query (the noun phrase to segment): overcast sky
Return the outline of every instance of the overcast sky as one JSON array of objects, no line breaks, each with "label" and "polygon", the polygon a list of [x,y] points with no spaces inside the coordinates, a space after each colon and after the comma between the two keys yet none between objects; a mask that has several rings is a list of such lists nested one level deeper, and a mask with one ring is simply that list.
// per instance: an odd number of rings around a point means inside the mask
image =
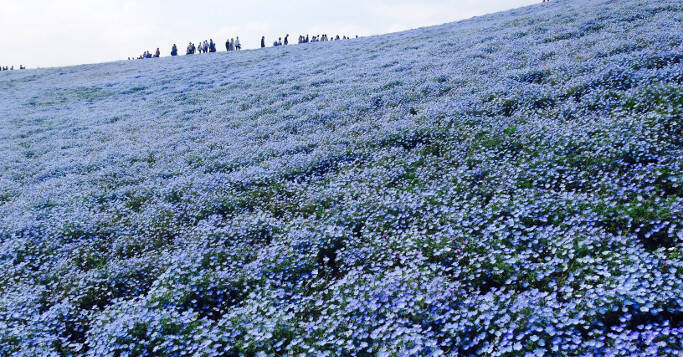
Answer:
[{"label": "overcast sky", "polygon": [[225,50],[224,43],[228,37],[240,36],[244,48],[254,48],[260,44],[260,36],[265,35],[270,45],[275,37],[288,33],[295,38],[301,33],[324,33],[354,36],[380,34],[444,23],[540,2],[540,0],[423,0],[419,1],[397,0],[256,0],[244,1],[198,0],[188,1],[170,0],[0,0],[0,65],[25,65],[31,67],[47,67],[112,61],[138,55],[145,50],[153,51],[159,46],[163,56],[169,55],[171,44],[176,43],[183,54],[187,43],[212,38],[217,42],[219,50]]}]

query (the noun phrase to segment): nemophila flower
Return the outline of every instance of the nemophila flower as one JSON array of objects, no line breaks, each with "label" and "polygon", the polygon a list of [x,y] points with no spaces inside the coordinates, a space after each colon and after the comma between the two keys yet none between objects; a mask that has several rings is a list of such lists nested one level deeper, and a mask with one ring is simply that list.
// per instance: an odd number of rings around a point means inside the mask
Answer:
[{"label": "nemophila flower", "polygon": [[675,31],[681,10],[677,1],[580,1],[533,6],[456,23],[354,41],[247,52],[239,56],[162,59],[156,62],[117,63],[1,74],[0,147],[0,355],[393,355],[666,355],[678,352],[683,331],[675,322],[680,313],[682,226],[680,112],[680,34]]}]

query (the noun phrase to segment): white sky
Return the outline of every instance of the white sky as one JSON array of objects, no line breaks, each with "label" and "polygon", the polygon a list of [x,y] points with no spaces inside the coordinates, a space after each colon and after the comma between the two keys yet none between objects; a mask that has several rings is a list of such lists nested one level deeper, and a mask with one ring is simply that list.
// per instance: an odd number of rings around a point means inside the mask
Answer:
[{"label": "white sky", "polygon": [[260,45],[260,37],[265,34],[268,46],[277,38],[289,33],[291,41],[296,42],[299,33],[319,34],[324,33],[354,36],[380,34],[444,23],[540,2],[540,0],[423,0],[419,1],[399,0],[256,0],[244,1],[196,0],[190,1],[168,0],[0,0],[0,66],[24,64],[29,67],[47,67],[113,61],[139,55],[145,50],[153,51],[159,46],[163,56],[169,55],[171,44],[176,43],[182,55],[188,43],[213,38],[219,51],[224,51],[225,39],[239,35],[244,48],[254,48]]}]

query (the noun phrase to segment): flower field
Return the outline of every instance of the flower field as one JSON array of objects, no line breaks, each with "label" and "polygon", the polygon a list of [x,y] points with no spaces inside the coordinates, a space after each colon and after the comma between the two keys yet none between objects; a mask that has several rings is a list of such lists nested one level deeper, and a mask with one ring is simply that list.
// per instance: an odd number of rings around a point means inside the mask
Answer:
[{"label": "flower field", "polygon": [[677,355],[683,347],[683,119],[683,4],[677,0],[557,0],[547,3],[439,26],[367,38],[228,53],[0,73],[0,356],[57,356],[418,355],[489,356],[512,355]]}]

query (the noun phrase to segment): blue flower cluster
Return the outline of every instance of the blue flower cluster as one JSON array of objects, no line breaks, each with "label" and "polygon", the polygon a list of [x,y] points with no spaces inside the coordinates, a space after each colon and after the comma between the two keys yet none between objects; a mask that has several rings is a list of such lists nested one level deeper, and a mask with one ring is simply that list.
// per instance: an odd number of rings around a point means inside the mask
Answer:
[{"label": "blue flower cluster", "polygon": [[677,0],[561,0],[430,28],[348,41],[241,52],[238,56],[215,55],[1,73],[0,86],[0,356],[369,355],[556,355],[678,355],[683,347],[683,154],[682,113],[683,4]]}]

